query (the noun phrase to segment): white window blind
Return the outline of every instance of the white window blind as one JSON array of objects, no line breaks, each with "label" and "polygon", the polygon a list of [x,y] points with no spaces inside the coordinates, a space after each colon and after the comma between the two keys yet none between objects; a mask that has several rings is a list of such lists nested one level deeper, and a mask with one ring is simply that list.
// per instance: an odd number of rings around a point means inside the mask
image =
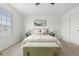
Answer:
[{"label": "white window blind", "polygon": [[0,36],[5,36],[9,34],[10,34],[11,22],[12,17],[10,12],[5,9],[1,8],[0,9]]}]

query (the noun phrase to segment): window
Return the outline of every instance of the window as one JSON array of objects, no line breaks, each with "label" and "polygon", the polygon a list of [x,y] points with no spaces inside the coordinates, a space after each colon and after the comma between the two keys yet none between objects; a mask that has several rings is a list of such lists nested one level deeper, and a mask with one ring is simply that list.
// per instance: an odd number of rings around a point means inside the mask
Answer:
[{"label": "window", "polygon": [[11,13],[6,10],[2,8],[0,8],[0,36],[4,36],[10,33],[11,21],[12,17],[11,19]]}]

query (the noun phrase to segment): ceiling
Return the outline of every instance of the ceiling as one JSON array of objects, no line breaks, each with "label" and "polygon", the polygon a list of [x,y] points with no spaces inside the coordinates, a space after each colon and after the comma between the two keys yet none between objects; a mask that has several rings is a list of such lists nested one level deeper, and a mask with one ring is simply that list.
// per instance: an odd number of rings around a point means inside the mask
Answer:
[{"label": "ceiling", "polygon": [[70,10],[78,5],[79,5],[78,3],[55,3],[54,5],[47,3],[42,3],[38,5],[35,5],[35,3],[12,3],[8,5],[12,5],[10,6],[14,8],[22,14],[25,15],[30,15],[35,16],[33,15],[43,16],[47,16],[50,15],[48,16],[53,15],[62,15],[67,12],[70,11]]}]

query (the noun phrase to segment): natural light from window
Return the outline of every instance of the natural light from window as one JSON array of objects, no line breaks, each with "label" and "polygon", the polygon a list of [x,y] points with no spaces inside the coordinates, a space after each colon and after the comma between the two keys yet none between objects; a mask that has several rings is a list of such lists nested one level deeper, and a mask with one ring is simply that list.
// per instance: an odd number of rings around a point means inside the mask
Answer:
[{"label": "natural light from window", "polygon": [[6,35],[10,34],[11,22],[12,17],[10,12],[5,9],[1,8],[0,9],[0,36],[8,36]]}]

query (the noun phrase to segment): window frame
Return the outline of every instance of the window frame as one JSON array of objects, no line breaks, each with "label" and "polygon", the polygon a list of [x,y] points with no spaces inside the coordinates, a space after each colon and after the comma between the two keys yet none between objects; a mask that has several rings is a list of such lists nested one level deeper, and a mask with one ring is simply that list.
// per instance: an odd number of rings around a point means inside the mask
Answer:
[{"label": "window frame", "polygon": [[[2,22],[2,12],[3,10],[5,14],[4,13],[3,16],[4,14],[6,18],[5,17],[5,22],[7,22],[3,25],[6,26],[10,26],[9,27],[8,31],[4,31],[4,33],[2,32],[0,32],[0,37],[9,36],[11,34],[12,22],[12,12],[11,12],[4,8],[0,7],[1,15],[1,22]],[[9,25],[7,23],[8,19],[7,21],[7,17],[10,17],[9,21]]]}]

